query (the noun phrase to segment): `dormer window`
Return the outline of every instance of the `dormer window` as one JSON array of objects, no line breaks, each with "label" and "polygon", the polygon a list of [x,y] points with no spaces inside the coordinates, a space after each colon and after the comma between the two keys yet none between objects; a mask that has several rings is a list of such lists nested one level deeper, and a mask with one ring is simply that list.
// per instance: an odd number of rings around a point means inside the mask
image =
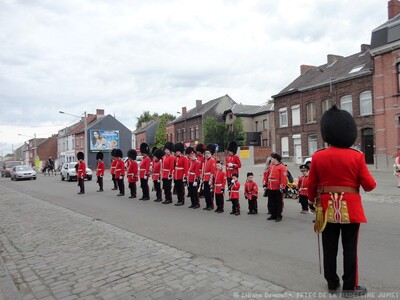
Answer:
[{"label": "dormer window", "polygon": [[352,69],[349,73],[350,74],[358,72],[366,65],[364,63],[363,65],[357,66]]}]

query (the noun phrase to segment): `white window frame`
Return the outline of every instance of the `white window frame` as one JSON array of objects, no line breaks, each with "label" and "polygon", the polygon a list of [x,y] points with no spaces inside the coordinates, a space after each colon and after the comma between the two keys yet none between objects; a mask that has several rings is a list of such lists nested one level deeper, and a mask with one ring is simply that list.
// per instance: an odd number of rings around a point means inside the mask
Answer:
[{"label": "white window frame", "polygon": [[340,108],[347,111],[352,115],[353,115],[353,109],[352,100],[352,96],[350,95],[346,95],[340,98]]},{"label": "white window frame", "polygon": [[281,145],[282,157],[289,157],[289,139],[286,135],[286,137],[282,137],[281,140]]},{"label": "white window frame", "polygon": [[280,128],[284,127],[288,127],[288,123],[287,108],[285,107],[280,109],[279,110],[279,124]]},{"label": "white window frame", "polygon": [[297,126],[301,125],[300,110],[300,106],[299,104],[291,107],[292,113],[292,126]]},{"label": "white window frame", "polygon": [[[309,102],[311,103],[306,104],[306,122],[308,123],[312,123],[316,122],[316,112],[315,103],[313,102]],[[311,110],[310,108],[311,106]]]},{"label": "white window frame", "polygon": [[263,130],[267,130],[268,128],[268,119],[263,119]]},{"label": "white window frame", "polygon": [[307,140],[308,146],[308,155],[311,156],[312,156],[315,151],[317,151],[317,136],[316,134],[312,134],[310,135],[309,135]]},{"label": "white window frame", "polygon": [[370,91],[365,91],[361,93],[360,93],[359,97],[360,105],[360,115],[362,116],[371,115],[373,114],[372,107],[372,92]]},{"label": "white window frame", "polygon": [[321,104],[321,110],[322,114],[326,111],[330,109],[330,99],[326,99],[322,101]]}]

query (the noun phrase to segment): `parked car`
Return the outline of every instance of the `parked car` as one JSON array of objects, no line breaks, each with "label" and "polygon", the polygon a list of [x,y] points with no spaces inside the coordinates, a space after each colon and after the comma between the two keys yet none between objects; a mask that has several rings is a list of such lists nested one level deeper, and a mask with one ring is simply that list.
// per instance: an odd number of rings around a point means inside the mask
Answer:
[{"label": "parked car", "polygon": [[12,168],[15,166],[19,165],[23,165],[24,163],[21,161],[6,161],[3,163],[3,167],[1,171],[1,176],[4,177],[10,177],[10,173]]},{"label": "parked car", "polygon": [[303,163],[303,164],[308,166],[309,168],[312,160],[312,157],[309,157],[305,159]]},{"label": "parked car", "polygon": [[18,165],[11,168],[10,175],[11,180],[16,180],[14,181],[25,179],[36,180],[36,172],[31,166],[27,165]]},{"label": "parked car", "polygon": [[[67,181],[77,180],[77,169],[76,171],[77,162],[70,162],[68,163],[64,163],[61,169],[61,179],[63,182],[66,178]],[[88,181],[92,180],[92,171],[90,168],[86,168],[86,175],[85,179],[90,180]]]}]

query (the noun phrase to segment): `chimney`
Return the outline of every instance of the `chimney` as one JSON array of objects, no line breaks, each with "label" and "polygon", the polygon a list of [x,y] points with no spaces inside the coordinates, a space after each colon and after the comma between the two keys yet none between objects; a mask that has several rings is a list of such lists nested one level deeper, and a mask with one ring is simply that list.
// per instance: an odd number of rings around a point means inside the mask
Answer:
[{"label": "chimney", "polygon": [[396,16],[400,13],[400,1],[398,0],[390,0],[388,3],[388,19],[391,19]]},{"label": "chimney", "polygon": [[182,107],[182,113],[181,111],[182,116],[185,116],[187,113],[187,107]]},{"label": "chimney", "polygon": [[316,66],[306,65],[301,65],[300,67],[301,75],[305,74],[308,70],[312,69],[316,69],[317,68]]},{"label": "chimney", "polygon": [[202,105],[202,100],[196,100],[196,110],[200,110]]},{"label": "chimney", "polygon": [[104,109],[96,109],[96,115],[99,116],[104,116]]},{"label": "chimney", "polygon": [[370,45],[366,44],[361,44],[361,53],[363,53],[369,50],[370,50]]},{"label": "chimney", "polygon": [[328,54],[327,57],[327,64],[330,65],[336,61],[342,58],[343,58],[343,56],[331,54]]}]

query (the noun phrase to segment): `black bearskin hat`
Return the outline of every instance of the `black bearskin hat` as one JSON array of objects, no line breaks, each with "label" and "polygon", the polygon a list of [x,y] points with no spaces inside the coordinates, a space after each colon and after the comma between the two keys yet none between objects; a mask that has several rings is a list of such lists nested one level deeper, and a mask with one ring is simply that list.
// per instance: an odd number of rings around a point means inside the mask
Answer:
[{"label": "black bearskin hat", "polygon": [[347,148],[353,145],[357,137],[357,127],[353,117],[350,113],[337,107],[334,104],[331,108],[322,115],[320,123],[321,134],[324,141],[329,144],[341,148]]},{"label": "black bearskin hat", "polygon": [[114,149],[116,148],[112,149],[111,154],[111,156],[115,157],[116,149]]},{"label": "black bearskin hat", "polygon": [[231,141],[228,145],[228,146],[227,150],[233,153],[234,154],[236,154],[237,153],[238,145],[235,141]]},{"label": "black bearskin hat", "polygon": [[158,149],[155,145],[152,149],[151,154],[154,155],[154,152]]},{"label": "black bearskin hat", "polygon": [[205,151],[205,147],[206,149],[205,145],[200,143],[199,145],[198,143],[195,150],[199,152],[204,153]]},{"label": "black bearskin hat", "polygon": [[161,159],[165,154],[163,150],[159,149],[158,149],[154,151],[153,155],[159,159]]},{"label": "black bearskin hat", "polygon": [[174,146],[175,145],[171,142],[166,142],[164,146],[164,150],[167,149],[171,151],[172,153]]},{"label": "black bearskin hat", "polygon": [[216,150],[216,146],[213,144],[208,144],[206,148],[206,151],[210,151],[212,155],[214,154]]},{"label": "black bearskin hat", "polygon": [[103,160],[104,156],[103,152],[98,152],[96,155],[96,160],[100,160],[99,159]]},{"label": "black bearskin hat", "polygon": [[149,154],[150,152],[150,151],[149,147],[147,143],[142,143],[140,146],[140,152],[143,154]]},{"label": "black bearskin hat", "polygon": [[123,156],[122,150],[120,149],[116,149],[115,153],[115,157],[119,157],[122,158]]},{"label": "black bearskin hat", "polygon": [[185,154],[190,155],[191,153],[195,153],[193,152],[195,151],[193,147],[187,147],[185,151]]},{"label": "black bearskin hat", "polygon": [[182,143],[176,143],[174,146],[174,152],[180,151],[178,152],[184,153],[184,144]]},{"label": "black bearskin hat", "polygon": [[84,160],[84,153],[82,152],[78,152],[77,155],[77,159],[80,160]]},{"label": "black bearskin hat", "polygon": [[279,154],[275,152],[274,151],[271,155],[271,157],[277,159],[280,163],[282,159],[282,156]]},{"label": "black bearskin hat", "polygon": [[137,156],[137,151],[134,149],[130,149],[129,151],[128,149],[127,156],[133,160],[135,160]]}]

